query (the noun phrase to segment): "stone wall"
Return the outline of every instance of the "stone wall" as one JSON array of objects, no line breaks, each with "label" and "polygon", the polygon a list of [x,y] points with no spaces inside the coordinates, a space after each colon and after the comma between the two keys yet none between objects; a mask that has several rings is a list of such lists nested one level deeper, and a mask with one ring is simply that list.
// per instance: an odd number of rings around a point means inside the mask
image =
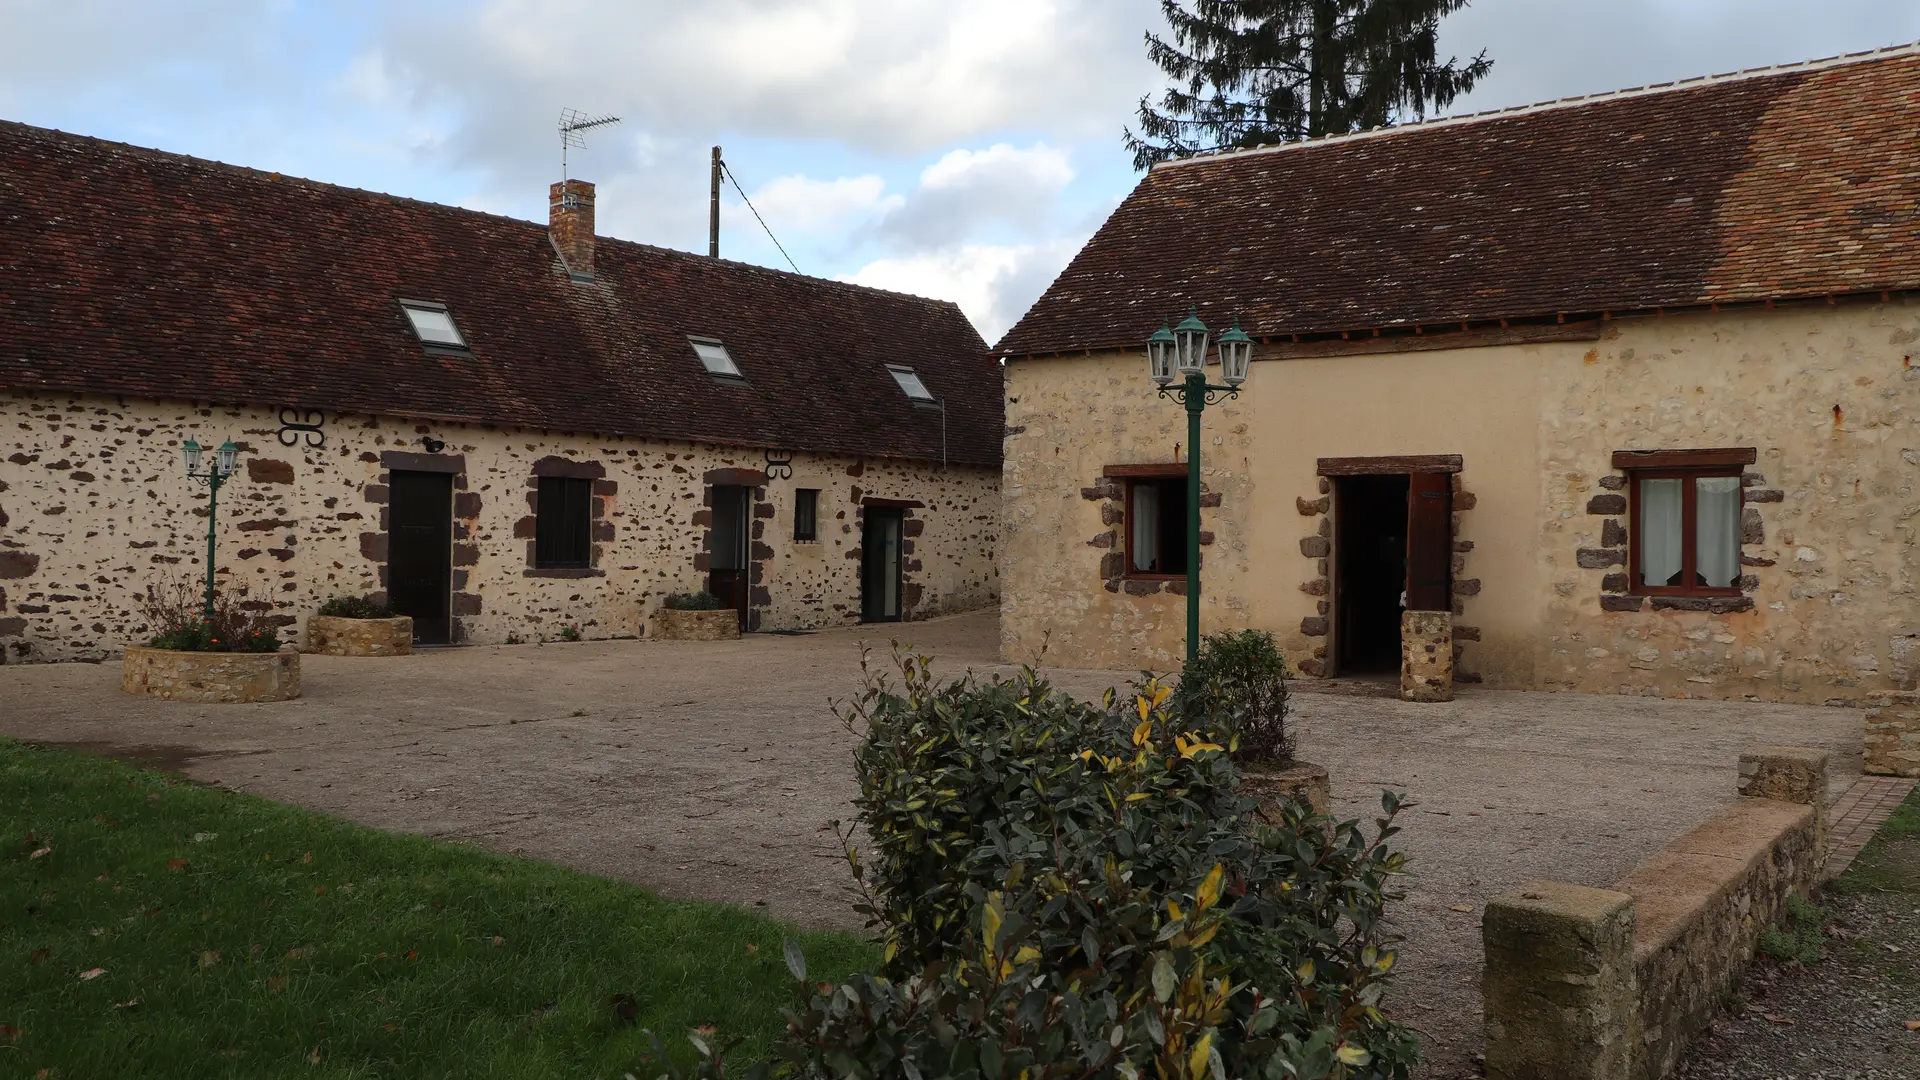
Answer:
[{"label": "stone wall", "polygon": [[[1202,461],[1207,493],[1220,503],[1204,511],[1202,631],[1250,627],[1272,631],[1305,674],[1337,670],[1337,496],[1317,471],[1318,458],[1457,454],[1464,460],[1455,494],[1455,634],[1461,683],[1480,678],[1491,687],[1852,704],[1909,684],[1920,664],[1920,340],[1920,303],[1894,302],[1617,319],[1595,327],[1582,339],[1394,353],[1283,356],[1282,346],[1261,346],[1240,399],[1206,411]],[[1102,471],[1110,463],[1183,461],[1184,412],[1154,395],[1139,354],[1016,359],[1007,364],[1003,656],[1030,661],[1046,641],[1049,661],[1065,667],[1172,668],[1182,652],[1182,596],[1130,594],[1101,573],[1121,516]],[[1655,603],[1626,595],[1626,478],[1611,465],[1616,450],[1753,447],[1757,461],[1747,468],[1743,594],[1729,601]]]},{"label": "stone wall", "polygon": [[1608,890],[1554,882],[1534,882],[1490,902],[1483,916],[1486,1075],[1493,1080],[1661,1080],[1677,1066],[1691,1040],[1707,1027],[1753,954],[1761,931],[1780,917],[1790,897],[1810,894],[1825,867],[1826,753],[1798,748],[1772,748],[1742,757],[1740,799],[1649,859]]},{"label": "stone wall", "polygon": [[[147,584],[167,571],[191,580],[204,572],[206,492],[183,477],[179,445],[189,437],[214,447],[230,437],[241,446],[242,471],[220,491],[218,568],[223,581],[296,641],[305,617],[333,595],[382,593],[386,546],[384,473],[425,450],[423,438],[445,441],[437,457],[464,459],[455,505],[454,592],[462,640],[483,643],[545,639],[576,623],[589,638],[640,634],[663,595],[704,587],[696,562],[705,534],[695,522],[712,469],[766,470],[769,461],[761,450],[334,414],[319,415],[317,432],[284,427],[280,411],[15,391],[0,399],[0,650],[8,660],[92,659],[116,653],[146,633],[138,601]],[[792,454],[790,476],[766,479],[756,540],[767,549],[759,610],[762,629],[810,629],[858,622],[860,518],[864,501],[876,498],[918,502],[905,579],[914,619],[990,605],[997,601],[998,471],[989,468]],[[543,461],[595,467],[597,564],[592,575],[558,576],[530,568],[530,481]],[[819,489],[818,542],[792,542],[794,490]]]},{"label": "stone wall", "polygon": [[1912,691],[1897,691],[1878,696],[1867,703],[1864,728],[1864,771],[1871,774],[1920,778],[1920,694]]}]

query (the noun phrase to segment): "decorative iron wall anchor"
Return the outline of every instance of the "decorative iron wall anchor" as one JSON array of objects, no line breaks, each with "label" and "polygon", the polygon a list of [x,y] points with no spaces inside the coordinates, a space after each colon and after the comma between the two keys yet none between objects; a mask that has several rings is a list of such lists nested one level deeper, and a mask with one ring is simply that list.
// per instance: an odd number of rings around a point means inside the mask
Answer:
[{"label": "decorative iron wall anchor", "polygon": [[765,451],[766,473],[770,479],[792,480],[794,473],[792,465],[793,452],[789,450],[769,449]]},{"label": "decorative iron wall anchor", "polygon": [[281,428],[277,431],[277,438],[284,447],[295,447],[304,438],[309,448],[320,448],[325,446],[326,437],[322,428],[324,424],[324,412],[319,410],[300,410],[289,407],[280,411]]}]

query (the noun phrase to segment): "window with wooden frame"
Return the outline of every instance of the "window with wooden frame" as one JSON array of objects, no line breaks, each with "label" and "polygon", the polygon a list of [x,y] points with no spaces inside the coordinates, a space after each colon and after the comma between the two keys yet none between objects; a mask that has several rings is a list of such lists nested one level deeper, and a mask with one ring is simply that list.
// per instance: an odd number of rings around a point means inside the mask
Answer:
[{"label": "window with wooden frame", "polygon": [[555,476],[540,476],[537,495],[535,539],[535,567],[539,569],[587,568],[591,566],[591,519],[592,479]]},{"label": "window with wooden frame", "polygon": [[819,489],[796,489],[795,496],[794,529],[793,538],[796,543],[815,543],[818,539],[817,518]]},{"label": "window with wooden frame", "polygon": [[1182,578],[1188,570],[1187,477],[1180,475],[1135,477],[1127,479],[1126,519],[1125,526],[1127,576],[1137,578]]},{"label": "window with wooden frame", "polygon": [[1614,454],[1614,466],[1625,471],[1630,497],[1629,570],[1631,593],[1659,596],[1740,596],[1744,468],[1758,458],[1751,447],[1713,450],[1631,451]]}]

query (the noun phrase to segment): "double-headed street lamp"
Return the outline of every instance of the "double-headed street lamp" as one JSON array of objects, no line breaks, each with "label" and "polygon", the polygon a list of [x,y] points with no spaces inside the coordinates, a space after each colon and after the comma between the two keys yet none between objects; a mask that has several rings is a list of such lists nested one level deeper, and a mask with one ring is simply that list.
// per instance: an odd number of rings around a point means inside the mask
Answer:
[{"label": "double-headed street lamp", "polygon": [[229,439],[219,448],[205,471],[201,471],[203,448],[191,437],[183,445],[183,456],[188,477],[205,485],[209,490],[209,520],[207,538],[207,575],[203,617],[204,622],[210,624],[214,617],[215,591],[215,560],[217,492],[236,470],[237,446]]},{"label": "double-headed street lamp", "polygon": [[[1187,607],[1186,656],[1189,663],[1197,659],[1199,644],[1200,556],[1201,416],[1205,406],[1236,397],[1249,372],[1253,341],[1239,327],[1238,322],[1217,340],[1223,386],[1209,385],[1205,372],[1209,332],[1195,310],[1175,327],[1164,326],[1149,338],[1147,345],[1151,379],[1159,388],[1159,396],[1182,403],[1188,412],[1187,559]],[[1185,379],[1174,386],[1176,371]]]}]

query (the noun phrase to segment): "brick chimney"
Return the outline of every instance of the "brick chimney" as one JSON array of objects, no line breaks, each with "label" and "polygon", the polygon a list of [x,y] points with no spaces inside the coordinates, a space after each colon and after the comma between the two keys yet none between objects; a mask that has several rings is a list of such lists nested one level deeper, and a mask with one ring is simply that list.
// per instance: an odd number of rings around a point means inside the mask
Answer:
[{"label": "brick chimney", "polygon": [[592,277],[594,273],[595,235],[594,202],[594,184],[585,181],[572,179],[550,185],[550,239],[569,270],[575,276]]}]

